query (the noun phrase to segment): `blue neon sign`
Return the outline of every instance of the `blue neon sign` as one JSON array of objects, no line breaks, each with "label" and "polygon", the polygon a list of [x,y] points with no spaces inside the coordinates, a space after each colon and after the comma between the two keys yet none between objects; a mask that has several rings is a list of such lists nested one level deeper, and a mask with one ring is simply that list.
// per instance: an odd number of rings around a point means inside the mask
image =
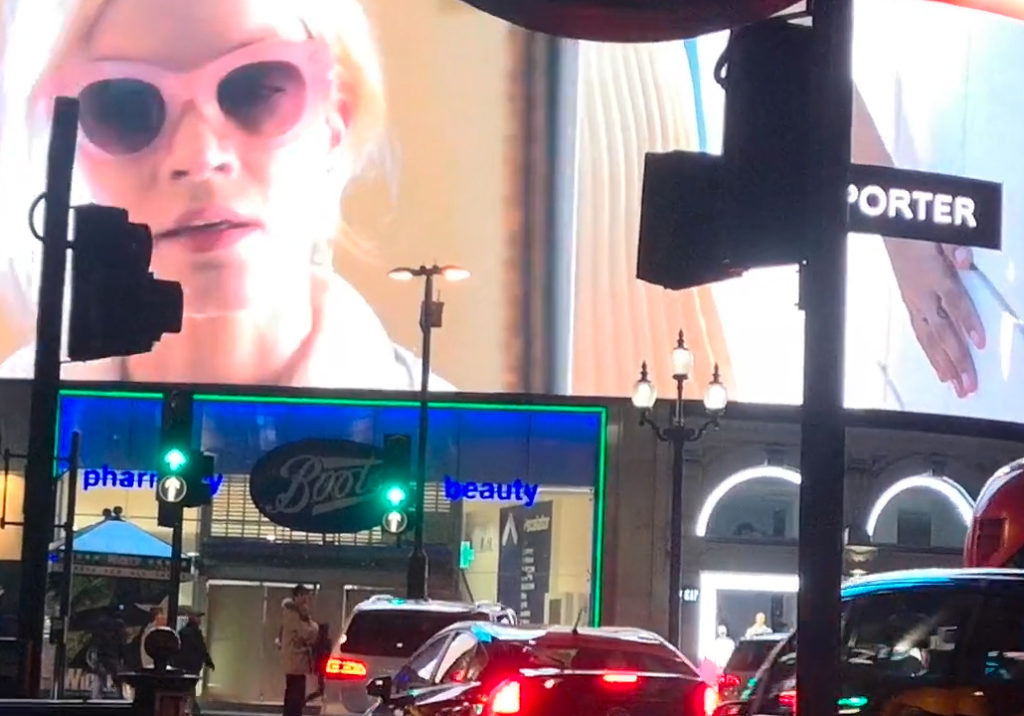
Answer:
[{"label": "blue neon sign", "polygon": [[525,507],[532,507],[535,503],[540,487],[538,483],[528,483],[518,479],[511,482],[490,482],[460,481],[446,474],[443,481],[445,495],[448,500],[457,501],[461,499],[472,500],[509,502],[514,501],[522,502]]},{"label": "blue neon sign", "polygon": [[[122,470],[115,470],[104,464],[100,469],[86,469],[83,474],[83,491],[99,488],[144,489],[155,489],[160,477],[158,473],[150,471]],[[211,486],[211,495],[216,495],[224,479],[222,472],[207,477],[202,480]]]}]

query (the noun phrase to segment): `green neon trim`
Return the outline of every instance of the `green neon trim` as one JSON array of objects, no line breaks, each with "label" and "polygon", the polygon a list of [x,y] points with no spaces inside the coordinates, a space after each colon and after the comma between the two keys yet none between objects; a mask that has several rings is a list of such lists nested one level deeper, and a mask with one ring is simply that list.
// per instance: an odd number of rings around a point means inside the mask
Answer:
[{"label": "green neon trim", "polygon": [[[204,394],[198,393],[194,395],[194,401],[213,402],[236,402],[257,403],[356,406],[379,407],[420,407],[420,400],[394,400],[372,399],[296,397],[278,396],[249,396],[218,394]],[[605,412],[604,406],[544,405],[527,405],[484,402],[430,401],[429,406],[434,409],[498,410],[528,412],[569,413],[597,414]]]},{"label": "green neon trim", "polygon": [[108,391],[77,389],[65,389],[60,391],[60,396],[85,397],[117,398],[146,399],[162,400],[164,396],[162,393],[150,392]]},{"label": "green neon trim", "polygon": [[605,514],[607,464],[607,408],[600,407],[600,419],[598,453],[598,471],[595,489],[593,545],[593,573],[591,595],[591,626],[601,626],[603,599],[603,586]]}]

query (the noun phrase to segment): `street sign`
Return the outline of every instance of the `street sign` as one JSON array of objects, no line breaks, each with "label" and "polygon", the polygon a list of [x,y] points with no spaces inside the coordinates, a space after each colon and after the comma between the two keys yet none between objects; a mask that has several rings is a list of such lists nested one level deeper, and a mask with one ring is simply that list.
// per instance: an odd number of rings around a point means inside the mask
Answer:
[{"label": "street sign", "polygon": [[880,166],[855,164],[850,166],[847,199],[849,206],[848,227],[851,232],[862,233],[997,250],[1001,249],[1002,207],[1002,184],[954,176]]},{"label": "street sign", "polygon": [[390,534],[399,534],[405,530],[408,524],[408,517],[402,510],[391,510],[385,514],[382,523],[383,529]]},{"label": "street sign", "polygon": [[187,493],[187,484],[183,479],[175,475],[170,475],[163,478],[157,485],[157,493],[160,499],[168,503],[174,504],[179,503],[184,499]]}]

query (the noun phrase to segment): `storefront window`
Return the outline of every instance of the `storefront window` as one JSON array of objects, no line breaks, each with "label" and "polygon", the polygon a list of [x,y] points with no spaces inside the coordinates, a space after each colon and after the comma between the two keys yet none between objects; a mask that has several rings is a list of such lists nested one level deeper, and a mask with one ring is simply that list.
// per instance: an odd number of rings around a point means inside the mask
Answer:
[{"label": "storefront window", "polygon": [[[438,402],[431,405],[424,532],[431,559],[431,597],[504,603],[528,623],[594,623],[599,617],[601,553],[595,549],[602,533],[606,415],[603,407]],[[239,653],[260,655],[254,667],[269,675],[279,669],[274,643],[282,600],[296,582],[319,585],[314,616],[336,635],[360,600],[374,593],[401,594],[411,534],[397,538],[377,526],[357,532],[322,533],[277,525],[258,509],[250,494],[250,476],[256,464],[277,449],[308,441],[330,445],[344,441],[381,449],[387,436],[407,435],[415,457],[420,405],[413,401],[194,394],[193,443],[214,456],[217,486],[210,507],[188,511],[184,551],[197,553],[196,592],[182,591],[183,604],[194,598],[205,605],[209,644],[216,663],[233,663]],[[162,395],[64,391],[58,437],[64,447],[75,429],[82,433],[83,464],[101,471],[90,480],[102,480],[104,470],[148,474],[159,453]],[[143,479],[130,485],[80,485],[76,523],[84,526],[114,506],[143,531],[169,542],[170,532],[156,526],[155,489]],[[208,686],[211,697],[241,702],[276,698],[248,674],[219,672]],[[244,629],[235,623],[241,614],[247,615]]]}]

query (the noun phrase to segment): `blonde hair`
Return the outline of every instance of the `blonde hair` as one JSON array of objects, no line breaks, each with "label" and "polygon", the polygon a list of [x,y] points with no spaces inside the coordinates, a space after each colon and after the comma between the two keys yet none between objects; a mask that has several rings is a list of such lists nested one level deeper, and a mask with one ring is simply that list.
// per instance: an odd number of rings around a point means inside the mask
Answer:
[{"label": "blonde hair", "polygon": [[[338,221],[340,237],[348,242],[361,243],[341,220],[340,193],[383,146],[386,109],[382,71],[378,50],[369,20],[360,0],[277,0],[289,2],[311,38],[324,41],[331,49],[336,70],[334,93],[336,106],[344,102],[351,106],[344,142],[344,172],[339,185]],[[79,0],[67,13],[66,20],[48,61],[33,90],[29,109],[38,109],[42,90],[48,80],[57,70],[76,56],[88,41],[104,12],[114,0]],[[332,257],[331,247],[320,245],[314,248],[313,263],[331,265]]]}]

